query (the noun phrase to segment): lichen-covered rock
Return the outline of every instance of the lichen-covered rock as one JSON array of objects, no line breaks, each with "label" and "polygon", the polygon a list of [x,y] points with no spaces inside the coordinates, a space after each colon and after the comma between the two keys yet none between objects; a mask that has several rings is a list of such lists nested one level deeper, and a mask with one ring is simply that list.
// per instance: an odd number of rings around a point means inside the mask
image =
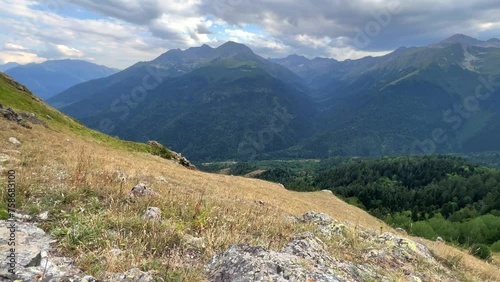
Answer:
[{"label": "lichen-covered rock", "polygon": [[222,282],[237,281],[243,282],[250,281],[361,281],[368,279],[384,280],[385,278],[378,275],[375,271],[364,265],[356,265],[350,262],[330,257],[327,252],[325,244],[311,233],[304,233],[286,245],[281,252],[270,251],[258,246],[250,246],[246,244],[232,246],[225,252],[214,257],[207,267],[210,281]]},{"label": "lichen-covered rock", "polygon": [[382,248],[385,252],[390,254],[395,257],[401,262],[405,262],[412,261],[418,258],[422,258],[430,262],[435,262],[434,258],[432,254],[428,248],[424,245],[392,233],[386,232],[382,234],[373,238],[372,240],[382,246]]},{"label": "lichen-covered rock", "polygon": [[304,222],[309,223],[313,223],[322,225],[326,225],[330,224],[334,221],[332,217],[327,214],[323,213],[319,213],[311,211],[304,214],[303,217]]},{"label": "lichen-covered rock", "polygon": [[343,235],[343,233],[346,228],[345,224],[333,223],[332,224],[320,226],[317,230],[321,233],[328,238],[332,237],[333,236],[338,236]]},{"label": "lichen-covered rock", "polygon": [[132,188],[128,195],[129,195],[130,198],[143,197],[150,197],[155,196],[158,194],[144,184],[142,183],[140,183],[138,184]]},{"label": "lichen-covered rock", "polygon": [[159,208],[155,207],[148,207],[142,218],[146,221],[152,221],[157,222],[161,221],[161,211]]},{"label": "lichen-covered rock", "polygon": [[15,239],[16,245],[15,252],[16,260],[14,277],[8,271],[10,266],[8,260],[1,260],[0,265],[0,276],[5,277],[10,277],[14,280],[29,281],[33,281],[33,278],[45,274],[43,281],[51,282],[62,281],[68,277],[72,277],[80,273],[80,270],[74,267],[71,259],[55,256],[50,245],[52,240],[44,231],[37,227],[32,223],[17,221],[12,221],[0,221],[0,252],[2,257],[8,257],[10,249],[7,238],[10,238],[10,228],[5,228],[11,226],[15,226],[16,234]]}]

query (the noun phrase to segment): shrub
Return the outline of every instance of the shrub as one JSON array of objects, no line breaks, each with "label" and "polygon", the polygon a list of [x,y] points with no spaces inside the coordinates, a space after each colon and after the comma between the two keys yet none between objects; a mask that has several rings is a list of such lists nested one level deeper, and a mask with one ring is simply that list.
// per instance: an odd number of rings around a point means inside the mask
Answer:
[{"label": "shrub", "polygon": [[496,242],[491,245],[491,251],[496,252],[500,252],[500,240]]},{"label": "shrub", "polygon": [[483,244],[474,244],[471,249],[471,253],[475,256],[484,260],[487,260],[491,258],[491,251],[489,247],[487,245]]}]

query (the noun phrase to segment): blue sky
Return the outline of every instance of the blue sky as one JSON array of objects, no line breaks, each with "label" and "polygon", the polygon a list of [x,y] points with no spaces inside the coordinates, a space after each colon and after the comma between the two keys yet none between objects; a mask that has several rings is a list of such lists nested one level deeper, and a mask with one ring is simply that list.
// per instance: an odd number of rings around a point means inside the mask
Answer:
[{"label": "blue sky", "polygon": [[0,64],[11,61],[26,63],[65,58],[81,59],[112,67],[125,68],[139,61],[151,60],[170,49],[179,48],[184,49],[205,44],[216,47],[229,40],[246,44],[262,57],[282,57],[295,53],[312,58],[317,56],[334,58],[339,60],[360,58],[369,55],[376,56],[385,54],[401,46],[415,46],[432,44],[459,32],[484,40],[494,37],[500,37],[500,2],[496,0],[459,1],[443,0],[319,0],[307,1],[273,0],[96,0],[0,0]]}]

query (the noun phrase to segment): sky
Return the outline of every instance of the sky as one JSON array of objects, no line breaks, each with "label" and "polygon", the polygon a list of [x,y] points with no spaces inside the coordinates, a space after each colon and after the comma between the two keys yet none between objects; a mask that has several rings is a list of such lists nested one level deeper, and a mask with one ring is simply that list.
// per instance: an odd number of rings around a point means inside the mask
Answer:
[{"label": "sky", "polygon": [[205,44],[216,47],[230,40],[248,45],[256,53],[264,57],[280,58],[294,53],[310,58],[325,57],[341,60],[384,55],[402,46],[421,46],[436,43],[456,33],[461,33],[483,40],[500,36],[500,0],[457,1],[451,0],[221,0],[0,0],[0,64],[10,62],[27,63],[66,58],[87,60],[94,63],[122,69],[140,61],[148,61],[171,49],[195,47]]}]

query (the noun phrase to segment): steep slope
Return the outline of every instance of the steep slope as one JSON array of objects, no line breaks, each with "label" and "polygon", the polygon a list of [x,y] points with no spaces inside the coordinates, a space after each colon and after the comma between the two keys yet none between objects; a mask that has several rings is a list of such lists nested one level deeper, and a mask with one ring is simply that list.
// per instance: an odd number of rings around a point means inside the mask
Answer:
[{"label": "steep slope", "polygon": [[[244,258],[261,258],[263,267],[280,275],[301,275],[293,270],[318,271],[313,274],[321,276],[349,277],[351,281],[386,278],[395,280],[426,279],[433,281],[494,281],[500,278],[499,269],[443,243],[416,239],[401,235],[359,209],[348,205],[327,192],[301,193],[288,191],[276,184],[252,179],[212,174],[189,170],[171,161],[140,152],[125,150],[91,136],[86,136],[74,131],[71,120],[49,108],[27,92],[19,90],[11,80],[2,78],[0,82],[0,103],[17,111],[48,113],[68,121],[67,125],[48,118],[49,128],[36,125],[30,130],[0,117],[0,137],[2,164],[8,170],[16,170],[16,212],[33,216],[27,223],[36,222],[57,241],[49,251],[49,262],[55,254],[68,256],[86,273],[99,278],[106,277],[108,272],[122,273],[132,268],[140,268],[160,280],[207,281],[221,281],[217,275],[237,267],[240,276],[253,275],[261,270],[244,259],[240,265],[232,265],[241,258],[233,250],[248,250],[261,253],[261,257],[248,254]],[[290,215],[299,215],[312,210],[330,214],[338,223],[328,226],[319,221],[319,226],[313,223],[292,223],[283,219]],[[157,194],[150,197],[129,198],[126,192],[138,182],[146,182]],[[148,207],[156,207],[162,210],[162,222],[146,222],[140,217]],[[309,221],[329,220],[327,216],[309,213],[303,217]],[[32,275],[44,278],[44,269],[33,262]],[[16,248],[21,256],[24,249],[30,246],[19,240]],[[7,140],[14,136],[22,144],[12,144]],[[2,214],[5,219],[6,202],[2,201]],[[35,216],[48,210],[47,218]],[[2,189],[1,196],[6,197],[6,190]],[[21,99],[12,100],[5,97],[16,97]],[[14,107],[12,103],[23,100]],[[2,181],[7,181],[2,173]]]},{"label": "steep slope", "polygon": [[130,140],[144,141],[148,139],[155,139],[186,155],[191,159],[198,160],[233,158],[252,158],[258,153],[280,150],[294,145],[312,132],[312,117],[315,113],[314,105],[300,84],[300,79],[284,67],[272,63],[255,54],[246,46],[232,42],[228,42],[215,49],[205,46],[189,49],[185,51],[172,50],[150,62],[140,63],[110,77],[78,85],[49,100],[51,104],[93,128]]},{"label": "steep slope", "polygon": [[78,60],[53,60],[37,64],[36,63],[19,66],[6,70],[6,73],[21,83],[25,84],[41,98],[45,100],[77,84],[94,79],[106,77],[117,72],[117,70],[98,65],[84,61]]}]

